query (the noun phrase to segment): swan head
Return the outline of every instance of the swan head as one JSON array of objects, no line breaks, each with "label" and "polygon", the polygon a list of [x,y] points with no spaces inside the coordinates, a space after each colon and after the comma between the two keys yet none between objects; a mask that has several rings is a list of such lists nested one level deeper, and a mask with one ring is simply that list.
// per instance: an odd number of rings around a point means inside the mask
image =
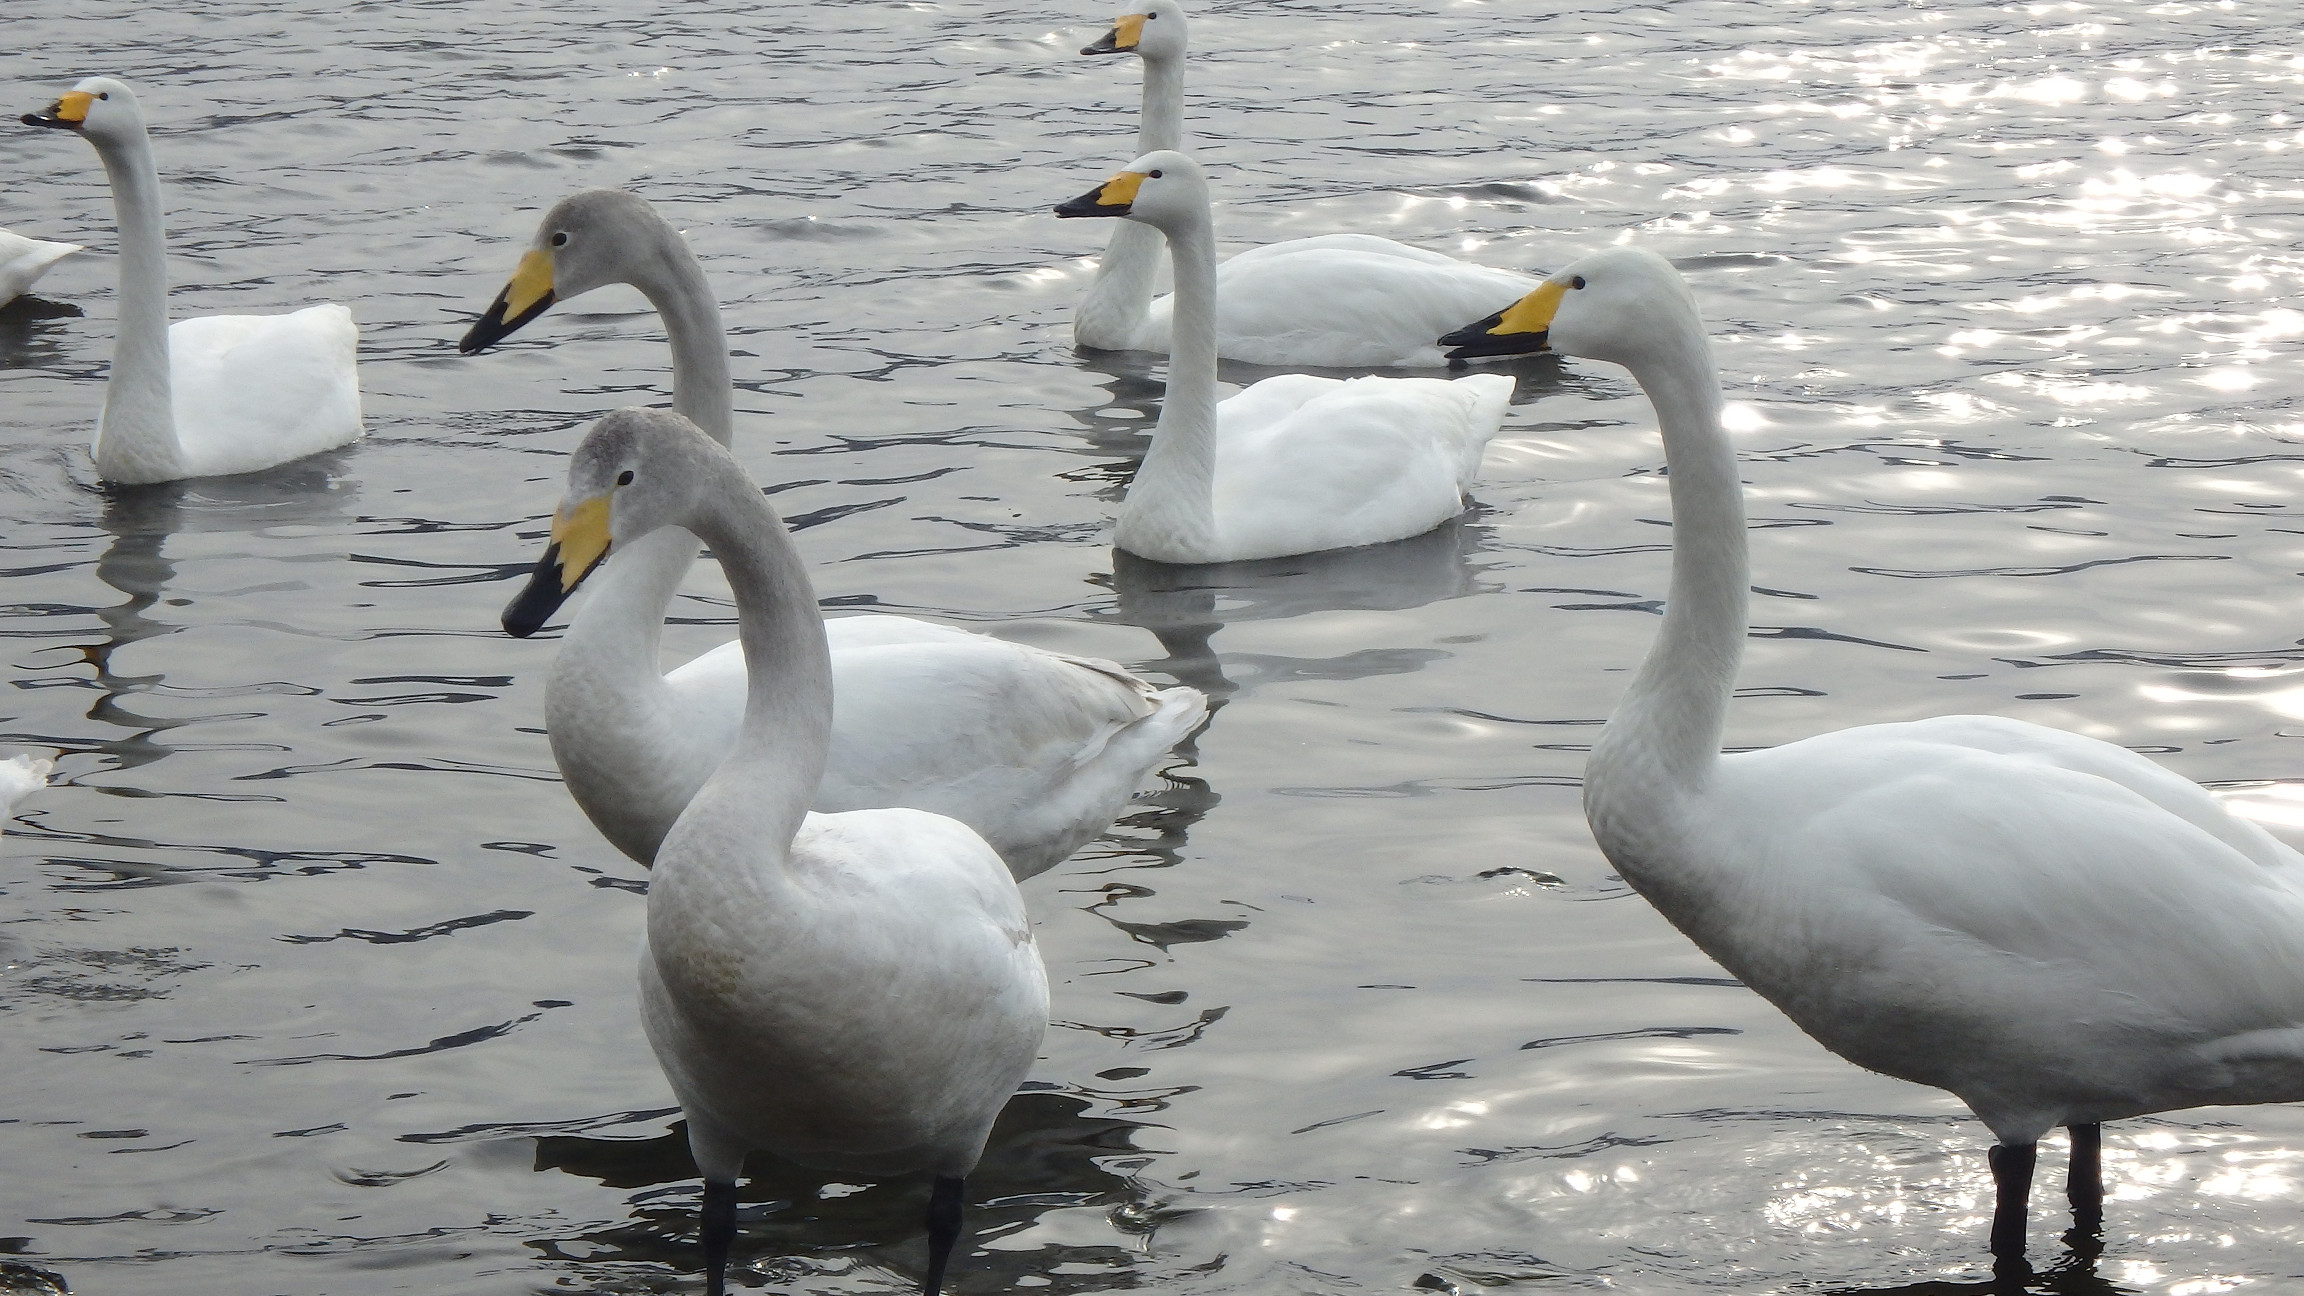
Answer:
[{"label": "swan head", "polygon": [[1169,232],[1208,218],[1208,190],[1204,172],[1187,154],[1165,149],[1138,157],[1098,188],[1056,207],[1058,217],[1125,217]]},{"label": "swan head", "polygon": [[604,416],[589,429],[571,458],[566,491],[554,516],[548,547],[521,593],[504,610],[500,624],[508,634],[524,638],[534,634],[611,552],[665,526],[681,524],[695,508],[701,484],[731,471],[743,476],[731,457],[688,419],[667,409],[625,408]]},{"label": "swan head", "polygon": [[472,354],[498,342],[559,302],[612,283],[639,284],[659,262],[651,250],[679,244],[680,236],[646,200],[623,190],[597,189],[564,198],[546,214],[529,249],[520,260],[508,283],[458,344],[461,354]]},{"label": "swan head", "polygon": [[1182,59],[1188,47],[1187,24],[1183,8],[1174,0],[1152,0],[1139,9],[1116,18],[1111,29],[1097,41],[1081,49],[1081,55],[1137,54],[1148,62]]},{"label": "swan head", "polygon": [[146,125],[134,93],[125,83],[110,77],[87,77],[57,99],[44,113],[25,113],[19,118],[24,124],[77,131],[97,143],[123,142],[143,135]]},{"label": "swan head", "polygon": [[1550,351],[1639,368],[1662,344],[1704,332],[1700,316],[1685,281],[1665,258],[1639,247],[1616,247],[1578,259],[1504,310],[1438,339],[1451,360]]}]

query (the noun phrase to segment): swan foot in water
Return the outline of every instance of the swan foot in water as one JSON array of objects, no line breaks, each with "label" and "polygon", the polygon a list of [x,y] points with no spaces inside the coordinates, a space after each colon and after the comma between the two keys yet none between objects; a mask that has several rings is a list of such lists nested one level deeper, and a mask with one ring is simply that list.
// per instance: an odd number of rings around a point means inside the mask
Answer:
[{"label": "swan foot in water", "polygon": [[1996,1188],[1996,1200],[1989,1245],[1996,1274],[2030,1272],[2025,1256],[2025,1238],[2030,1187],[2037,1159],[2037,1145],[2033,1143],[2018,1144],[1996,1144],[1989,1151],[1988,1158]]},{"label": "swan foot in water", "polygon": [[2104,1191],[2101,1170],[2101,1124],[2090,1123],[2070,1125],[2071,1153],[2067,1182],[2067,1195],[2073,1215],[2073,1226],[2061,1239],[2077,1258],[2091,1262],[2101,1254]]},{"label": "swan foot in water", "polygon": [[707,1296],[723,1296],[729,1255],[736,1230],[737,1187],[733,1181],[724,1182],[707,1179],[704,1184],[701,1218],[700,1238],[706,1255]]},{"label": "swan foot in water", "polygon": [[928,1210],[929,1267],[923,1282],[923,1296],[939,1296],[948,1260],[960,1233],[965,1181],[962,1177],[939,1175],[935,1178]]}]

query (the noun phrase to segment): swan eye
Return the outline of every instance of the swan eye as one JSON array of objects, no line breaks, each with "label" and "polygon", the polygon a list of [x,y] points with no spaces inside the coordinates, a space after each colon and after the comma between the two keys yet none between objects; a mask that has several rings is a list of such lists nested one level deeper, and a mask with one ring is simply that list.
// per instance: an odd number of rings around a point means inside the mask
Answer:
[{"label": "swan eye", "polygon": [[631,484],[634,479],[634,473],[630,470],[625,470],[619,474],[616,481],[617,486],[625,486]]},{"label": "swan eye", "polygon": [[1146,173],[1149,178],[1161,178],[1163,174],[1161,170],[1156,169]]},{"label": "swan eye", "polygon": [[1570,284],[1572,289],[1580,290],[1586,288],[1586,281],[1584,277],[1580,275],[1572,277]]},{"label": "swan eye", "polygon": [[551,240],[551,245],[555,247],[565,246],[568,241],[568,235],[564,232],[555,232]]},{"label": "swan eye", "polygon": [[97,97],[100,100],[108,101],[109,97],[108,92],[100,92]]}]

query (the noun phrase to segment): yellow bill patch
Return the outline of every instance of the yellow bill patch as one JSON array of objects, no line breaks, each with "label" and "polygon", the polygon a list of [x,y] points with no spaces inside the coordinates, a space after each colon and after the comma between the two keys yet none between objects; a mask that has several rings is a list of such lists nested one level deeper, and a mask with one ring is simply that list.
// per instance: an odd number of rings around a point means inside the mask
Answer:
[{"label": "yellow bill patch", "polygon": [[548,254],[539,250],[531,250],[523,255],[504,292],[504,319],[515,322],[554,290],[552,262]]},{"label": "yellow bill patch", "polygon": [[1097,194],[1097,201],[1100,205],[1110,207],[1123,207],[1131,204],[1146,177],[1144,173],[1130,171],[1117,174],[1108,181]]},{"label": "yellow bill patch", "polygon": [[1140,42],[1146,15],[1140,13],[1121,16],[1114,21],[1112,43],[1115,48],[1124,50],[1136,48]]},{"label": "yellow bill patch", "polygon": [[57,120],[76,123],[85,121],[95,96],[89,92],[75,90],[67,92],[60,96],[50,114]]},{"label": "yellow bill patch", "polygon": [[555,515],[550,535],[560,551],[562,592],[571,592],[610,547],[609,498],[604,495],[585,500],[571,507],[563,506]]},{"label": "yellow bill patch", "polygon": [[1547,331],[1567,289],[1567,284],[1547,281],[1502,312],[1498,324],[1489,331],[1490,336],[1519,333],[1541,333]]}]

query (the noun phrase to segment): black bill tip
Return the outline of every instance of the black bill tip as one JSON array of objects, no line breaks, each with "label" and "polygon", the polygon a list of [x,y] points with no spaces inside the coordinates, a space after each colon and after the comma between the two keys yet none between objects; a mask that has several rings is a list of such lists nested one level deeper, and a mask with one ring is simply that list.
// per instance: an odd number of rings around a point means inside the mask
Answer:
[{"label": "black bill tip", "polygon": [[472,355],[500,341],[543,313],[557,301],[556,294],[548,291],[537,301],[512,319],[505,319],[508,290],[496,298],[480,319],[473,324],[458,344],[459,354]]},{"label": "black bill tip", "polygon": [[1451,332],[1438,339],[1439,346],[1455,348],[1445,354],[1449,361],[1456,362],[1479,357],[1524,354],[1542,352],[1548,348],[1548,332],[1498,334],[1491,331],[1501,326],[1504,313],[1500,311],[1473,324]]},{"label": "black bill tip", "polygon": [[563,570],[558,542],[553,542],[536,565],[526,586],[504,609],[500,623],[505,632],[513,637],[527,638],[539,631],[573,591],[563,587]]},{"label": "black bill tip", "polygon": [[1134,52],[1119,45],[1118,40],[1119,33],[1117,28],[1112,28],[1095,42],[1080,49],[1080,55],[1109,55]]},{"label": "black bill tip", "polygon": [[1130,210],[1130,204],[1105,204],[1100,200],[1105,187],[1100,187],[1059,205],[1053,209],[1056,215],[1063,218],[1125,216]]},{"label": "black bill tip", "polygon": [[47,114],[29,113],[22,114],[19,119],[23,124],[40,127],[77,130],[82,123],[66,120],[55,114],[62,108],[60,104],[52,107]]}]

